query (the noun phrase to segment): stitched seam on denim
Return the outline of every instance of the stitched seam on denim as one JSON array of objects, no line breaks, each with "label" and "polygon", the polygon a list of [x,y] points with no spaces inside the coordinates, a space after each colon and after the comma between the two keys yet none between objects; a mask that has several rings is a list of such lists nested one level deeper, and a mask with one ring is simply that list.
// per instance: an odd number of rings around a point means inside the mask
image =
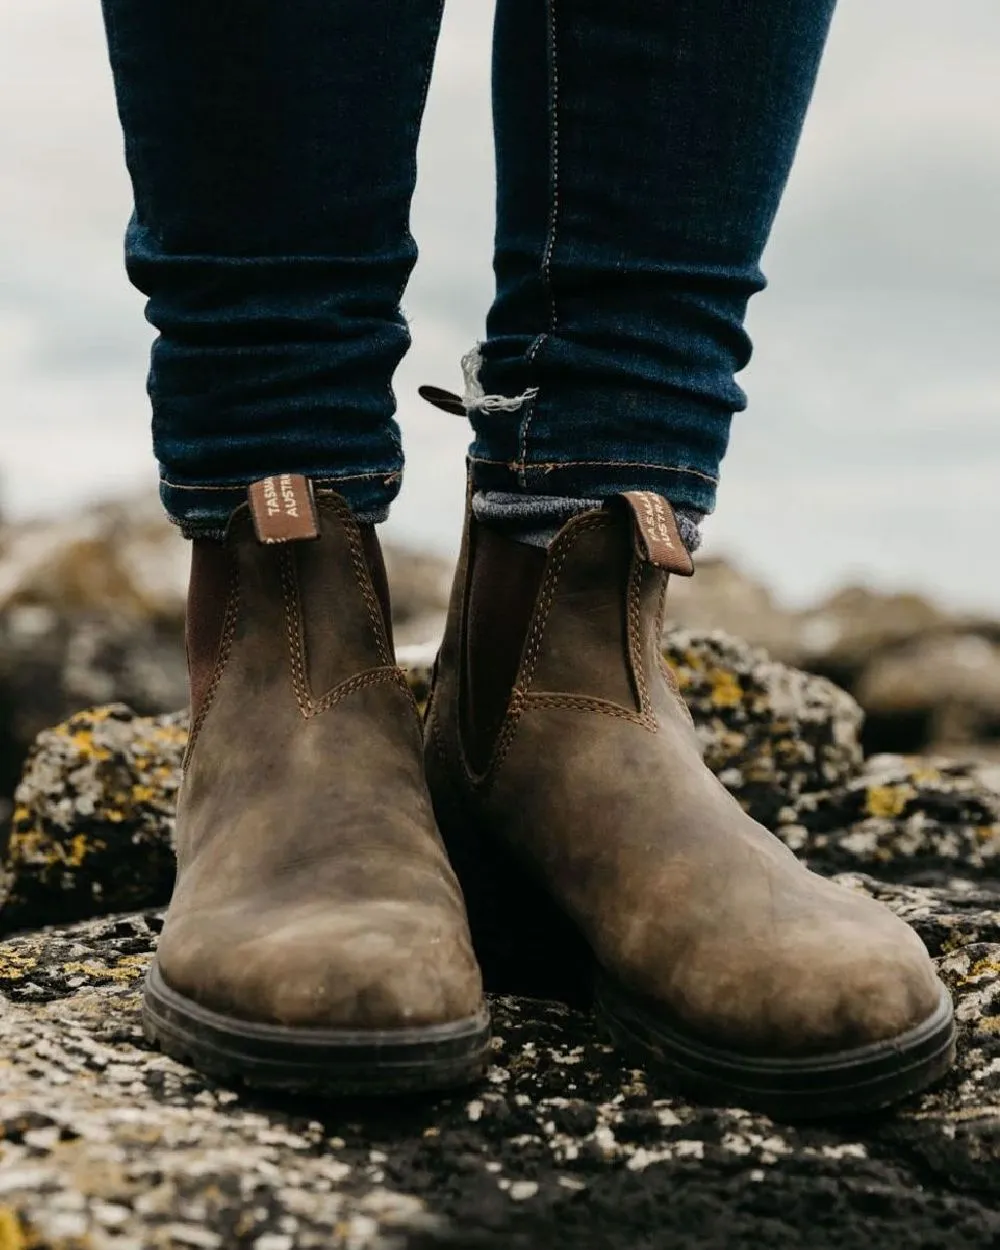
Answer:
[{"label": "stitched seam on denim", "polygon": [[194,746],[213,702],[230,657],[239,613],[240,599],[239,571],[236,559],[230,556],[230,590],[223,622],[223,630],[212,676],[197,716],[189,730],[188,740],[182,763],[182,773],[186,768],[192,754]]},{"label": "stitched seam on denim", "polygon": [[525,656],[517,676],[505,719],[484,777],[495,773],[508,753],[530,689],[546,625],[554,603],[555,594],[564,564],[576,540],[580,535],[607,525],[610,519],[602,515],[586,517],[569,525],[555,541],[550,551],[549,562],[525,651]]},{"label": "stitched seam on denim", "polygon": [[598,713],[618,718],[656,732],[658,727],[653,717],[630,711],[626,708],[610,701],[587,696],[551,695],[539,693],[526,695],[524,712],[544,708]]},{"label": "stitched seam on denim", "polygon": [[598,468],[617,467],[654,470],[695,476],[713,485],[718,485],[718,478],[695,469],[644,462],[614,460],[594,461],[544,461],[523,465],[519,462],[515,462],[472,456],[471,463],[504,467],[513,471],[523,469],[550,472],[561,469],[588,467]]},{"label": "stitched seam on denim", "polygon": [[[340,477],[331,477],[311,479],[315,486],[334,485],[342,482],[383,478],[388,482],[401,477],[401,470],[387,470],[345,475]],[[252,483],[225,485],[192,485],[175,483],[161,476],[159,484],[175,490],[198,492],[202,491],[221,492],[245,492]]]},{"label": "stitched seam on denim", "polygon": [[[437,39],[437,34],[435,34],[432,43],[431,54],[427,57],[420,104],[420,113],[422,114],[425,107],[432,76],[434,55],[434,45]],[[438,7],[437,30],[439,30],[443,17],[445,0],[440,0]]]},{"label": "stitched seam on denim", "polygon": [[[444,14],[445,0],[439,0],[436,23],[432,30],[429,49],[425,58],[424,72],[419,100],[414,119],[415,140],[411,151],[413,180],[417,178],[417,149],[416,140],[419,136],[433,74],[436,47]],[[396,307],[399,308],[411,275],[406,273],[396,293]],[[411,243],[415,242],[408,222],[406,232]],[[395,400],[391,379],[387,388]],[[401,453],[402,447],[398,437],[393,438]]]},{"label": "stitched seam on denim", "polygon": [[[425,61],[424,73],[419,100],[414,120],[415,139],[411,153],[412,157],[411,191],[417,176],[417,163],[416,140],[419,136],[432,76],[437,42],[443,17],[445,0],[439,0],[436,25],[433,29],[430,46]],[[409,270],[404,274],[396,292],[394,306],[401,319],[407,337],[404,352],[412,345],[412,337],[407,319],[402,307],[402,301],[412,273],[412,264]],[[394,414],[399,409],[391,376],[385,386]],[[390,427],[387,432],[399,456],[403,458],[403,449],[400,435]],[[405,233],[410,244],[417,246],[408,220]]]},{"label": "stitched seam on denim", "polygon": [[[527,363],[533,364],[546,340],[558,327],[558,318],[552,268],[557,237],[560,202],[560,142],[559,119],[560,89],[557,43],[556,0],[547,0],[548,27],[547,32],[548,50],[549,132],[550,188],[551,199],[545,246],[542,259],[542,279],[549,296],[549,330],[537,336],[528,350]],[[527,442],[529,429],[535,412],[537,398],[532,398],[526,405],[520,428],[518,478],[522,489],[527,487],[526,475],[528,456]]]},{"label": "stitched seam on denim", "polygon": [[[549,117],[550,125],[551,201],[546,247],[543,259],[543,274],[549,292],[550,306],[550,333],[557,329],[558,321],[552,267],[557,238],[560,201],[560,140],[559,117],[560,97],[556,13],[556,0],[547,0],[549,21],[548,30],[549,52]],[[541,345],[540,341],[535,348],[535,355]]]}]

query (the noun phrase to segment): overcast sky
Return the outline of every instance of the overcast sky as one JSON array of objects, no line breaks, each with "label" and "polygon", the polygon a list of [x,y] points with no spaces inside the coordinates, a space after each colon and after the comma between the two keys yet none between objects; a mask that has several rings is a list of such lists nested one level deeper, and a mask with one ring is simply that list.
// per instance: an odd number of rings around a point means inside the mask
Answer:
[{"label": "overcast sky", "polygon": [[[956,603],[1000,607],[1000,28],[998,0],[842,0],[800,155],[765,265],[771,286],[751,310],[755,362],[743,376],[751,408],[739,418],[707,549],[738,554],[789,599],[803,600],[846,578],[929,589]],[[122,273],[120,236],[130,206],[96,0],[2,0],[0,17],[0,491],[8,512],[44,512],[153,481],[143,383],[148,339],[140,303]],[[463,425],[413,401],[417,382],[458,383],[457,357],[479,336],[491,289],[492,159],[488,127],[489,5],[451,0],[428,110],[414,223],[423,256],[406,300],[416,345],[397,382],[410,460],[406,487],[392,524],[398,534],[449,549],[455,545],[462,500]]]}]

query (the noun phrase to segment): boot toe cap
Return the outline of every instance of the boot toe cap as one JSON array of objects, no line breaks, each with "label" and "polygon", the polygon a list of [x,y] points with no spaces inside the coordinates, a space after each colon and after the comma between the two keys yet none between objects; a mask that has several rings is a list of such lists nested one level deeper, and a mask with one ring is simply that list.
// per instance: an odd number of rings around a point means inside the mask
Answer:
[{"label": "boot toe cap", "polygon": [[206,925],[204,916],[165,929],[158,956],[164,978],[172,988],[210,1010],[239,1019],[302,1028],[357,1030],[390,1030],[450,1023],[477,1015],[483,1004],[480,974],[467,935],[438,909],[398,904],[361,904],[321,913],[254,919],[219,916],[214,925]]},{"label": "boot toe cap", "polygon": [[787,1053],[813,1054],[852,1050],[904,1036],[933,1016],[941,1003],[941,987],[926,951],[894,947],[886,950],[844,951],[839,959],[829,951],[826,958],[810,961],[784,993],[771,991],[766,1019],[773,1045]]},{"label": "boot toe cap", "polygon": [[718,933],[693,947],[686,959],[672,968],[664,982],[647,981],[640,989],[647,1001],[658,1001],[680,1027],[723,1049],[777,1057],[814,1056],[852,1050],[901,1037],[923,1024],[940,1009],[942,987],[931,960],[919,937],[887,910],[865,899],[866,908],[778,933],[765,929],[737,940]]}]

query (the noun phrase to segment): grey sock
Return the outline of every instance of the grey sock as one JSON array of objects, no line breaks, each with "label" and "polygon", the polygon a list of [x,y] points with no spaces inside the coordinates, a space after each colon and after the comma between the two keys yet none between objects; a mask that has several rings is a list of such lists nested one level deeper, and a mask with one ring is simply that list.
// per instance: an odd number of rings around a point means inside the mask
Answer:
[{"label": "grey sock", "polygon": [[[483,491],[474,493],[473,510],[477,520],[503,531],[516,540],[536,547],[547,548],[568,520],[581,513],[602,508],[601,500],[518,494],[511,492]],[[690,552],[694,552],[701,542],[700,525],[704,514],[694,509],[678,508],[675,512],[681,538]]]}]

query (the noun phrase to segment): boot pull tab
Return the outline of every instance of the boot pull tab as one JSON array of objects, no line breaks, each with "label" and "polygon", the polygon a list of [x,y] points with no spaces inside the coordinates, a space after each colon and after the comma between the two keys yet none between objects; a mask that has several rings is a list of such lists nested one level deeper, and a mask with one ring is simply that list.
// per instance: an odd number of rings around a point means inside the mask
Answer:
[{"label": "boot pull tab", "polygon": [[256,535],[261,544],[274,544],[317,539],[319,535],[319,526],[312,481],[300,474],[281,474],[262,479],[249,486],[249,505]]},{"label": "boot pull tab", "polygon": [[690,553],[682,541],[673,510],[669,502],[660,495],[650,491],[634,491],[623,493],[622,497],[628,505],[633,517],[640,552],[652,565],[681,576],[691,576],[694,572],[694,564]]},{"label": "boot pull tab", "polygon": [[466,416],[466,406],[463,400],[458,395],[438,387],[427,385],[418,387],[418,394],[427,402],[440,409],[453,415]]}]

